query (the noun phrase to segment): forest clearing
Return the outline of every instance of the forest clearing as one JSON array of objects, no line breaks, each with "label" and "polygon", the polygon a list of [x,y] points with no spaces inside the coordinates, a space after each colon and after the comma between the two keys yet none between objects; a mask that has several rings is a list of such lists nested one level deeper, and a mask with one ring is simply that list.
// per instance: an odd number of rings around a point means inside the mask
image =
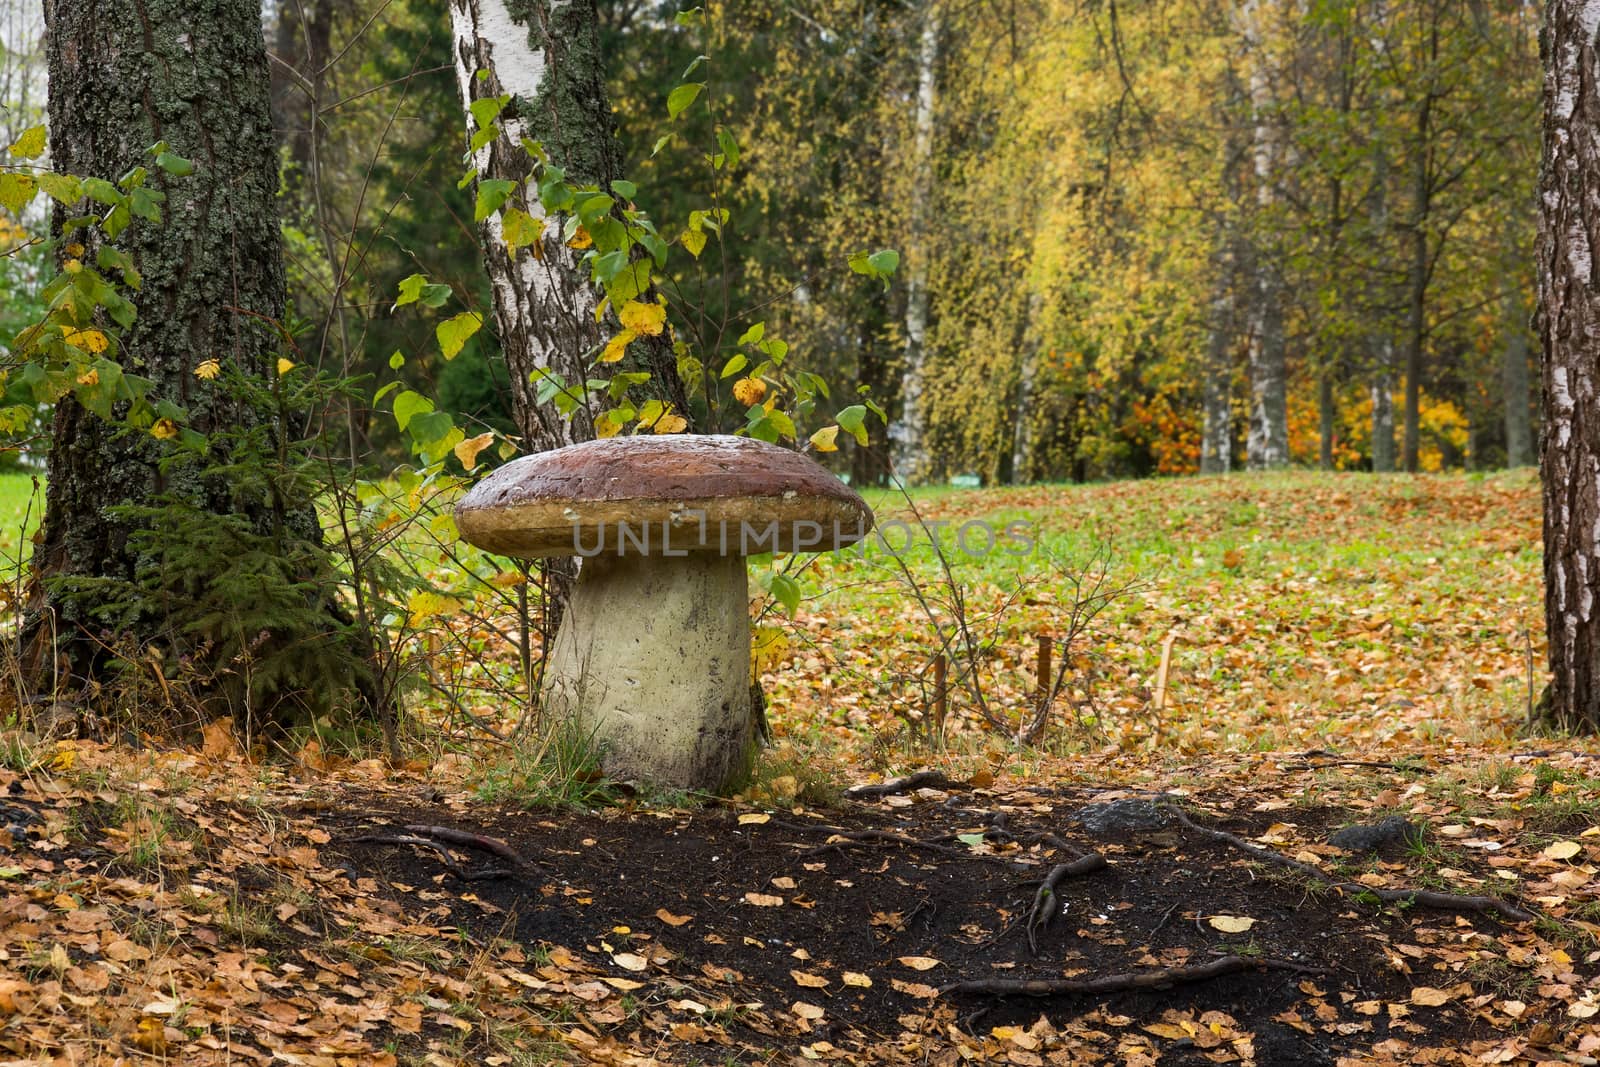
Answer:
[{"label": "forest clearing", "polygon": [[[1067,710],[1041,747],[1023,751],[985,726],[957,690],[941,744],[891,710],[910,696],[883,650],[915,648],[931,626],[861,560],[832,568],[798,615],[798,633],[829,636],[775,656],[764,677],[774,742],[752,786],[728,801],[642,794],[606,784],[576,750],[534,760],[494,745],[441,699],[421,706],[403,767],[307,734],[297,752],[250,756],[227,728],[208,727],[192,748],[155,751],[10,733],[6,755],[9,939],[0,996],[11,1046],[87,1063],[115,1048],[180,1063],[921,1062],[1103,1063],[1576,1062],[1600,1046],[1594,983],[1600,912],[1594,885],[1600,774],[1585,742],[1525,739],[1527,640],[1538,633],[1537,486],[1526,474],[1384,480],[1307,475],[914,494],[926,521],[1030,518],[1052,550],[1085,553],[1106,535],[1113,567],[1148,577],[1098,618],[1091,647],[1104,660],[1097,723],[1076,725]],[[1028,704],[1036,634],[1057,624],[1049,567],[955,562],[977,615],[1026,575],[1033,594],[1004,612],[990,698],[1005,710]],[[1165,973],[1163,988],[1067,991],[1045,999],[947,988],[964,982],[1124,980]],[[1364,847],[1336,848],[1328,835],[1398,816],[1414,829]],[[520,710],[463,696],[464,709],[509,734]],[[1033,914],[1039,880],[1061,866],[1054,922]],[[1152,705],[1163,637],[1177,630],[1163,711]],[[941,777],[880,795],[849,792],[925,769]],[[1434,907],[1377,893],[1443,893]],[[928,548],[907,558],[931,580]]]}]

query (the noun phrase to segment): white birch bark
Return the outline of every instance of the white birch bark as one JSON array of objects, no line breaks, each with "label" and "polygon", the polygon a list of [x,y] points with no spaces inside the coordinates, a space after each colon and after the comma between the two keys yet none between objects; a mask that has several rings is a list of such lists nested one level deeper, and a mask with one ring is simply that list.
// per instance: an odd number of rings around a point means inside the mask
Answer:
[{"label": "white birch bark", "polygon": [[926,478],[930,465],[927,452],[926,337],[929,315],[928,287],[930,247],[928,236],[933,184],[933,156],[940,21],[937,9],[930,3],[925,7],[918,57],[918,81],[916,103],[910,235],[906,258],[908,271],[900,418],[890,426],[889,435],[895,476],[908,485]]}]

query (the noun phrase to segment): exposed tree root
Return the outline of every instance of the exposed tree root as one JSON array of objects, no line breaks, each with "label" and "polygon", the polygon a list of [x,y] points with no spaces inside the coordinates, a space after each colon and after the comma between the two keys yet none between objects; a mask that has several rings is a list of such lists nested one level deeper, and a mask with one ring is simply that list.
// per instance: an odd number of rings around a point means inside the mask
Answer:
[{"label": "exposed tree root", "polygon": [[1367,894],[1387,903],[1411,903],[1441,910],[1461,912],[1495,913],[1512,922],[1528,922],[1538,918],[1535,914],[1499,898],[1485,895],[1465,895],[1410,888],[1392,889],[1372,887],[1356,882],[1333,879],[1314,865],[1297,860],[1249,841],[1237,835],[1197,824],[1176,806],[1167,805],[1179,822],[1186,827],[1202,835],[1230,845],[1266,862],[1293,870],[1335,890],[1357,894]]},{"label": "exposed tree root", "polygon": [[949,788],[957,784],[951,781],[942,771],[925,769],[909,775],[876,784],[859,785],[845,790],[843,795],[849,799],[867,799],[902,794],[921,788]]},{"label": "exposed tree root", "polygon": [[365,835],[347,839],[352,843],[408,845],[431,849],[437,853],[447,870],[463,882],[470,882],[505,877],[511,872],[498,868],[469,872],[463,869],[446,846],[426,837],[408,834],[404,835]]},{"label": "exposed tree root", "polygon": [[1038,956],[1037,936],[1044,931],[1059,912],[1056,890],[1061,882],[1067,878],[1088,874],[1104,869],[1109,865],[1100,853],[1091,853],[1053,867],[1037,890],[1027,922],[1027,930],[1030,954]]},{"label": "exposed tree root", "polygon": [[1113,975],[1090,979],[980,979],[953,983],[940,988],[939,995],[964,994],[987,994],[995,996],[1039,996],[1092,995],[1165,988],[1175,985],[1202,981],[1251,970],[1273,969],[1312,974],[1327,974],[1327,969],[1272,959],[1250,959],[1229,954],[1204,964]]},{"label": "exposed tree root", "polygon": [[436,825],[414,824],[403,827],[407,832],[444,842],[450,845],[487,852],[506,860],[522,870],[532,869],[532,865],[503,840],[488,836]]}]

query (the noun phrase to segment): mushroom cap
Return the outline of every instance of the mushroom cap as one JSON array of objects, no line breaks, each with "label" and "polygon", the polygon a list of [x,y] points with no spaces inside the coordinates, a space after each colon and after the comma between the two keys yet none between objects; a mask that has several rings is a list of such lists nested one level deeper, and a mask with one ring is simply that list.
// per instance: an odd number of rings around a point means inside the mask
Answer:
[{"label": "mushroom cap", "polygon": [[620,554],[663,556],[698,551],[744,556],[772,551],[831,551],[860,541],[873,526],[873,514],[859,495],[810,458],[789,449],[750,438],[725,435],[617,436],[517,458],[482,480],[459,502],[454,516],[462,538],[497,554],[520,557]]}]

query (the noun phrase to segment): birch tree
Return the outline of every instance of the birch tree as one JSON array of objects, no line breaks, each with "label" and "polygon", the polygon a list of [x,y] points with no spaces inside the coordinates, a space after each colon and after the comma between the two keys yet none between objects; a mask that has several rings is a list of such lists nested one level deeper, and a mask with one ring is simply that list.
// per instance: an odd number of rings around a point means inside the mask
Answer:
[{"label": "birch tree", "polygon": [[[534,146],[573,183],[610,190],[621,177],[622,159],[607,90],[596,0],[451,0],[455,67],[463,105],[480,131],[496,131],[471,151],[471,166],[481,194],[487,182],[521,183],[536,163],[527,146]],[[587,392],[582,383],[596,376],[594,357],[616,329],[611,315],[597,316],[599,302],[581,251],[565,239],[559,225],[549,225],[537,196],[520,194],[505,203],[529,218],[540,236],[530,244],[508,243],[503,210],[488,211],[479,221],[482,251],[494,294],[494,321],[509,371],[514,413],[528,450],[541,451],[594,438],[604,396]],[[634,346],[644,351],[656,394],[687,419],[689,408],[671,348],[664,340],[641,338]],[[539,399],[539,387],[553,375],[576,395],[577,405],[569,414]]]},{"label": "birch tree", "polygon": [[1600,588],[1600,339],[1600,288],[1596,288],[1594,234],[1600,231],[1600,130],[1600,56],[1595,39],[1600,27],[1600,0],[1550,0],[1545,31],[1544,150],[1539,186],[1542,207],[1537,250],[1545,418],[1543,430],[1544,564],[1550,683],[1544,698],[1549,716],[1563,728],[1600,729],[1600,616],[1596,612],[1596,595]]}]

